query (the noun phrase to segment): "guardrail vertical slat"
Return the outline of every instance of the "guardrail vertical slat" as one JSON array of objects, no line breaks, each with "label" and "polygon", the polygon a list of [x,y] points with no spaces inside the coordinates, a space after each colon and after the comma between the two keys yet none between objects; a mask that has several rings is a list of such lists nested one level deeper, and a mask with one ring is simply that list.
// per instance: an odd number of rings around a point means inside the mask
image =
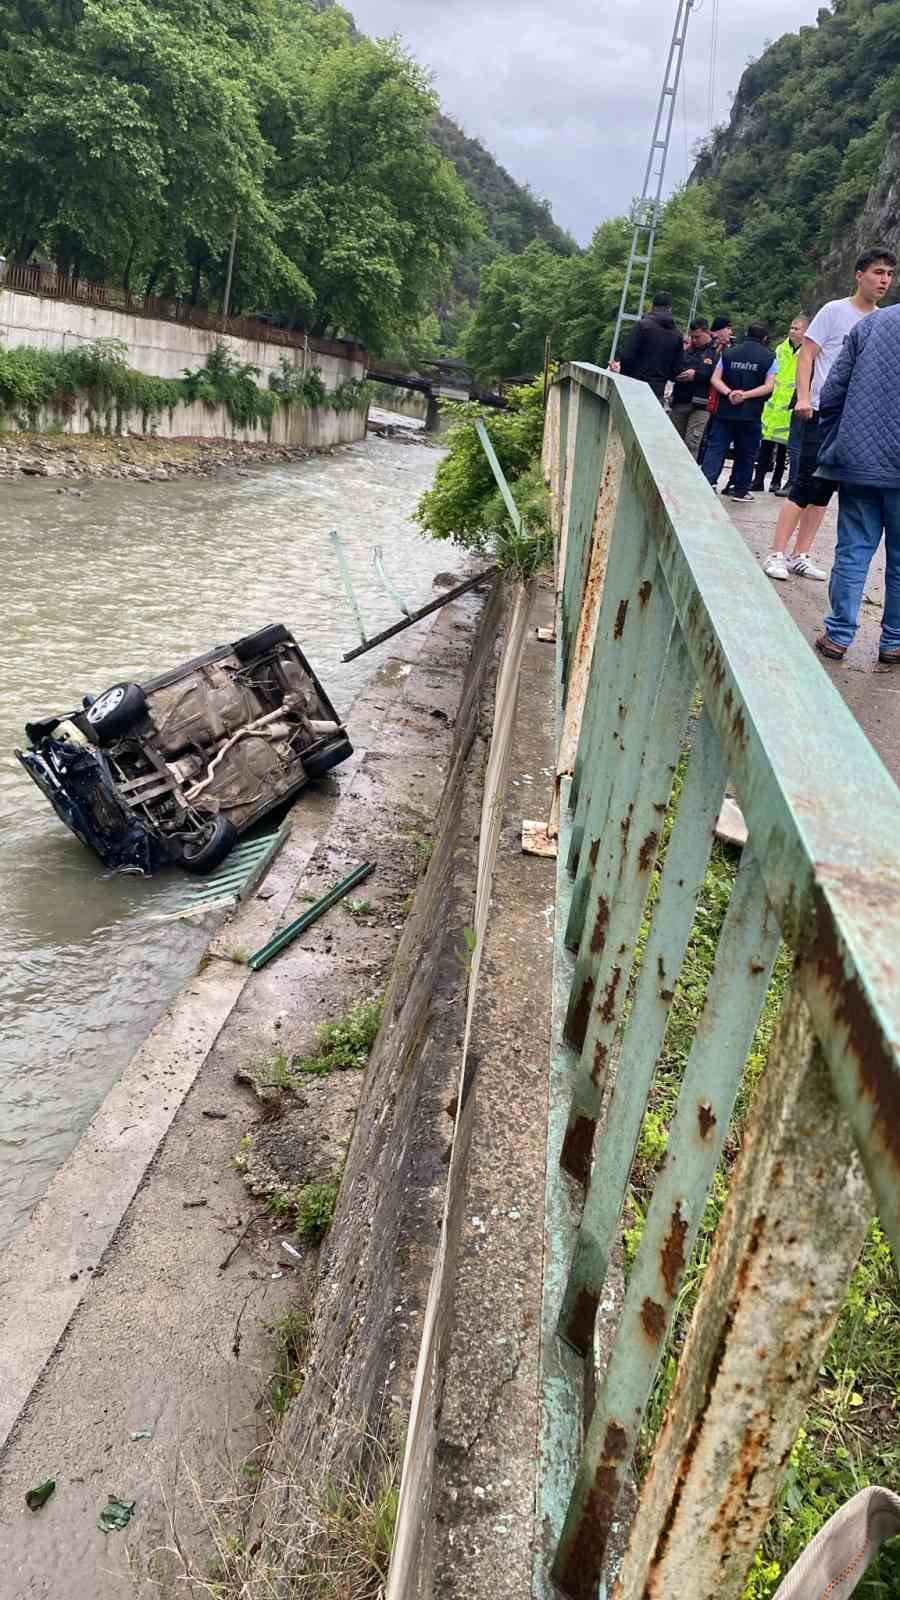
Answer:
[{"label": "guardrail vertical slat", "polygon": [[[642,665],[638,637],[643,625],[643,609],[635,599],[643,581],[649,581],[654,567],[652,540],[643,518],[641,504],[632,480],[623,472],[616,506],[581,732],[576,753],[571,798],[573,812],[568,855],[569,870],[578,874],[587,813],[602,817],[607,809],[620,752],[623,717],[628,718],[638,684],[654,674],[648,671],[649,656]],[[571,948],[577,948],[584,905],[584,874],[578,876],[567,938]]]},{"label": "guardrail vertical slat", "polygon": [[613,1600],[684,1600],[685,1595],[738,1600],[760,1535],[773,1506],[780,1480],[863,1241],[874,1204],[849,1127],[812,1034],[807,1009],[796,990],[782,1013],[731,1181],[730,1192],[679,1365],[676,1385],[643,1490]]},{"label": "guardrail vertical slat", "polygon": [[567,698],[573,645],[582,609],[598,496],[601,486],[607,447],[609,409],[595,395],[581,389],[577,393],[577,407],[575,413],[572,493],[567,497],[568,523],[563,542],[567,553],[563,582],[562,614],[564,626],[563,636],[559,643],[560,667]]},{"label": "guardrail vertical slat", "polygon": [[[595,1130],[613,1043],[621,1017],[645,900],[655,862],[695,683],[694,673],[680,630],[670,627],[671,605],[660,575],[647,599],[640,637],[663,667],[653,695],[655,675],[645,670],[636,686],[628,716],[620,718],[620,749],[606,816],[589,811],[579,876],[584,887],[580,905],[574,898],[567,939],[577,916],[581,918],[581,935],[565,1032],[566,1040],[581,1055],[563,1154],[564,1167],[583,1183],[587,1181]],[[669,626],[668,645],[663,640]]]},{"label": "guardrail vertical slat", "polygon": [[658,896],[629,1017],[617,1061],[615,1079],[596,1142],[596,1153],[560,1320],[560,1332],[583,1355],[587,1355],[635,1151],[674,992],[693,923],[698,896],[708,862],[727,775],[723,752],[705,712],[695,732],[685,779],[661,875]]},{"label": "guardrail vertical slat", "polygon": [[608,1536],[687,1265],[691,1255],[709,1186],[723,1147],[736,1094],[780,942],[780,930],[766,898],[760,871],[748,844],[731,895],[702,1014],[685,1071],[665,1160],[656,1182],[602,1386],[592,1417],[554,1569],[557,1582],[571,1600],[595,1600]]}]

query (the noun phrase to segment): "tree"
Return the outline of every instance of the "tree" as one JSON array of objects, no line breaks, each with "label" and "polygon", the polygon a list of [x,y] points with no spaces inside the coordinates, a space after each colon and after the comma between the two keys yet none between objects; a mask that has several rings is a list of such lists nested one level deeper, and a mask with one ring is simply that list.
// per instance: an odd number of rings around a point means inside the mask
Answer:
[{"label": "tree", "polygon": [[321,57],[289,107],[282,102],[281,152],[275,187],[285,219],[284,247],[311,286],[314,298],[311,331],[353,334],[377,349],[392,335],[419,320],[433,306],[440,287],[448,281],[449,254],[479,232],[478,218],[453,170],[426,137],[437,100],[423,73],[394,42],[361,41],[343,43]]}]

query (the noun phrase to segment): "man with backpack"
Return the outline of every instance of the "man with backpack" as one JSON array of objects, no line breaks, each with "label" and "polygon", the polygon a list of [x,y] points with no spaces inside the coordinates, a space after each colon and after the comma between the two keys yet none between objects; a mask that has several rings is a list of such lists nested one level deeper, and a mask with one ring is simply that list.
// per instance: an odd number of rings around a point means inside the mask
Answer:
[{"label": "man with backpack", "polygon": [[734,450],[733,492],[731,498],[737,501],[751,501],[750,484],[761,440],[761,418],[764,404],[774,387],[778,364],[769,345],[769,331],[765,324],[753,321],[748,327],[745,339],[723,350],[711,380],[711,386],[719,396],[717,410],[710,420],[702,469],[711,486],[715,486],[722,470],[729,447]]}]

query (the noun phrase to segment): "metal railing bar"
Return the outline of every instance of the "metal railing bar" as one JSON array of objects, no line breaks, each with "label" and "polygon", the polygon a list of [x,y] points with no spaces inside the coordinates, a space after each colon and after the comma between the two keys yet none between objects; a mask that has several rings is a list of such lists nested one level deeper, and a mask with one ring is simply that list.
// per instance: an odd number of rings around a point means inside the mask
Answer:
[{"label": "metal railing bar", "polygon": [[627,449],[637,440],[636,480],[645,499],[645,515],[713,724],[726,751],[735,791],[751,832],[767,889],[787,940],[802,958],[798,975],[842,1103],[851,1119],[884,1226],[900,1259],[900,984],[897,980],[897,930],[900,924],[900,792],[802,637],[645,386],[583,366],[571,369],[577,380],[608,398]]},{"label": "metal railing bar", "polygon": [[[601,826],[608,807],[621,750],[621,723],[635,720],[634,698],[642,681],[646,690],[648,676],[652,677],[649,656],[642,659],[638,641],[644,619],[630,603],[644,581],[652,583],[655,561],[649,532],[642,528],[640,506],[627,476],[622,480],[600,609],[576,756],[572,793],[574,811],[568,854],[569,871],[578,872],[588,817],[595,819],[595,833]],[[577,948],[583,923],[586,877],[578,884],[565,934],[570,948]]]},{"label": "metal railing bar", "polygon": [[697,901],[709,859],[727,774],[720,746],[707,716],[703,714],[696,729],[682,790],[660,878],[659,890],[630,1013],[619,1053],[611,1095],[596,1141],[596,1154],[560,1318],[560,1333],[583,1357],[589,1354],[597,1309],[618,1227],[632,1164],[675,989],[695,917]]},{"label": "metal railing bar", "polygon": [[554,1568],[557,1584],[573,1600],[595,1600],[608,1536],[675,1307],[677,1296],[696,1238],[706,1196],[727,1135],[729,1120],[780,943],[780,930],[766,896],[758,864],[748,844],[734,884],[701,1017],[685,1071],[664,1165],[656,1182],[605,1376],[592,1416]]},{"label": "metal railing bar", "polygon": [[868,1227],[873,1203],[846,1118],[837,1100],[799,992],[795,987],[782,1012],[750,1115],[686,1342],[679,1359],[676,1382],[640,1500],[614,1594],[615,1600],[684,1600],[685,1595],[740,1600],[756,1545],[765,1525]]},{"label": "metal railing bar", "polygon": [[[596,830],[590,815],[585,838],[592,840],[582,874],[589,884],[586,913],[566,1025],[566,1040],[581,1054],[563,1156],[566,1171],[583,1182],[587,1180],[597,1118],[611,1058],[611,1051],[621,1017],[641,919],[690,709],[695,679],[679,630],[673,628],[667,646],[664,640],[671,613],[664,587],[657,583],[648,599],[644,619],[644,638],[663,669],[654,695],[653,675],[645,672],[635,697],[635,721],[625,729],[623,750],[617,762],[610,807],[601,832]],[[599,842],[595,869],[587,872],[594,843]]]},{"label": "metal railing bar", "polygon": [[569,552],[563,587],[563,637],[558,642],[558,653],[567,699],[571,689],[572,650],[583,611],[584,594],[599,492],[603,477],[609,437],[609,409],[588,391],[581,391],[575,421],[575,465],[572,491],[568,503],[569,524],[565,537]]}]

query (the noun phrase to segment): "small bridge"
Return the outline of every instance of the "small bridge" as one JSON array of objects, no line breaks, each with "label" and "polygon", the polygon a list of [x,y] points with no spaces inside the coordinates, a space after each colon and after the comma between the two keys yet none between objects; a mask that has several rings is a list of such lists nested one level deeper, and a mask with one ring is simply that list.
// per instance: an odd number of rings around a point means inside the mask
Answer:
[{"label": "small bridge", "polygon": [[425,431],[435,431],[437,427],[438,404],[441,399],[462,402],[473,400],[483,405],[502,409],[506,409],[507,401],[501,390],[494,390],[476,383],[470,369],[460,360],[453,358],[422,363],[412,372],[398,365],[371,357],[365,376],[373,381],[423,394],[428,398],[428,408],[425,423]]}]

